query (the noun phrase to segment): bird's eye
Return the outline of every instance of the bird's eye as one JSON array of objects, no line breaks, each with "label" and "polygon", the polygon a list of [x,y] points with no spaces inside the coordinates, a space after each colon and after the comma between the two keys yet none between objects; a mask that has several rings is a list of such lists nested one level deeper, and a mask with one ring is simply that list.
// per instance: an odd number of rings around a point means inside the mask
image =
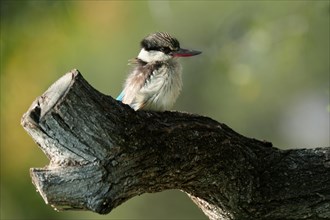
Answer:
[{"label": "bird's eye", "polygon": [[172,50],[168,47],[161,47],[160,50],[161,51],[166,54],[169,54],[171,51]]}]

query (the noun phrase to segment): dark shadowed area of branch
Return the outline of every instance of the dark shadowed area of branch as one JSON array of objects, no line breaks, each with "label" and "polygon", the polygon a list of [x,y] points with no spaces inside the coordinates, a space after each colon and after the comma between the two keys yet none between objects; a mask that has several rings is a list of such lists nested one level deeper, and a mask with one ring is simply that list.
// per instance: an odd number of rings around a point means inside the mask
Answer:
[{"label": "dark shadowed area of branch", "polygon": [[322,219],[330,218],[330,148],[300,149],[283,151],[273,147],[271,143],[242,136],[223,124],[206,117],[178,112],[160,112],[135,111],[110,97],[100,93],[89,85],[76,69],[65,75],[56,82],[41,96],[36,100],[22,118],[22,125],[50,160],[50,164],[43,168],[31,168],[32,181],[45,201],[59,210],[76,209],[90,210],[98,213],[105,214],[134,196],[146,193],[158,192],[168,189],[179,189],[185,191],[210,219]]}]

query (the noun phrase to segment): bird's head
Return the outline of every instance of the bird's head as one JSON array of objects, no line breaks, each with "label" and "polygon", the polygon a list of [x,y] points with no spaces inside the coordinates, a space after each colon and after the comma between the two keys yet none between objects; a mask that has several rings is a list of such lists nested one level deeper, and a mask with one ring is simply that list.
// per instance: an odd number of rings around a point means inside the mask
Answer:
[{"label": "bird's head", "polygon": [[148,62],[165,61],[171,59],[175,57],[188,57],[197,55],[201,53],[200,51],[191,50],[180,48],[180,44],[178,40],[167,33],[163,32],[156,32],[145,37],[141,42],[141,46],[142,48],[138,56],[138,58],[148,63]]}]

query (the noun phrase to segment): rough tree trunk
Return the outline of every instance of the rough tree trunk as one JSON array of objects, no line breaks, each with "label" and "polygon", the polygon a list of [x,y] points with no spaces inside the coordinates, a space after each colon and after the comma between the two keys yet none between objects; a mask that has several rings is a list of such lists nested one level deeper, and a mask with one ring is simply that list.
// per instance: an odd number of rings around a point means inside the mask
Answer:
[{"label": "rough tree trunk", "polygon": [[330,148],[282,150],[273,147],[271,143],[245,137],[235,132],[225,125],[206,117],[178,112],[154,112],[140,111],[136,112],[129,107],[93,89],[83,78],[76,69],[61,78],[36,100],[22,118],[22,125],[49,158],[51,163],[43,168],[31,168],[32,181],[46,202],[59,210],[74,209],[82,209],[104,214],[136,195],[162,191],[168,189],[179,189],[185,191],[210,219],[315,219],[330,218]]}]

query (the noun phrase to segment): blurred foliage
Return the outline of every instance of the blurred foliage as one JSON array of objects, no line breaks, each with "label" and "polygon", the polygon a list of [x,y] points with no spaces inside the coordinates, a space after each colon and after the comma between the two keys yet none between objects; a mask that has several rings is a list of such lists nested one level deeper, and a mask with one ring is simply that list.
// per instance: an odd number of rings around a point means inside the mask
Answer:
[{"label": "blurred foliage", "polygon": [[182,60],[184,68],[184,89],[174,109],[206,115],[225,123],[237,131],[248,136],[271,141],[278,147],[302,147],[329,146],[329,1],[134,1],[1,1],[1,219],[160,219],[206,219],[202,212],[183,193],[174,190],[150,195],[142,195],[127,202],[108,215],[102,216],[88,212],[70,212],[56,213],[51,207],[46,205],[31,183],[29,172],[30,167],[41,167],[48,163],[47,159],[20,125],[20,118],[35,98],[43,93],[48,86],[62,75],[74,68],[78,68],[89,82],[102,92],[116,97],[119,93],[125,77],[128,71],[127,60],[136,56],[139,50],[139,41],[150,32],[159,31],[168,31],[180,40],[183,47],[202,50],[202,55]]}]

